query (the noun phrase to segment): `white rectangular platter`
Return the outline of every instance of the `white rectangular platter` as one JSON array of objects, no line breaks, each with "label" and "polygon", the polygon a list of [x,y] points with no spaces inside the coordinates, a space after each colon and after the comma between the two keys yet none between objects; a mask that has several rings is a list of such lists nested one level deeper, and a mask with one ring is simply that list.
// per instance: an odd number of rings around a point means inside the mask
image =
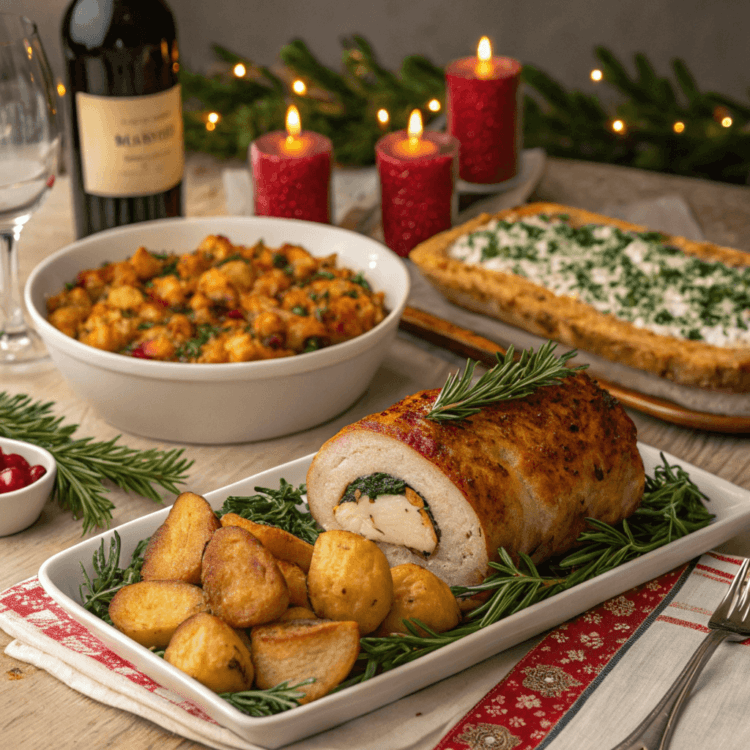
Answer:
[{"label": "white rectangular platter", "polygon": [[[603,601],[666,572],[750,528],[750,492],[673,457],[665,455],[669,464],[680,464],[709,499],[708,508],[717,518],[707,527],[552,598],[539,603],[415,661],[314,702],[274,716],[256,718],[242,714],[205,687],[85,610],[80,603],[81,563],[92,576],[92,558],[103,539],[107,550],[112,530],[86,540],[48,559],[38,573],[44,589],[65,611],[99,637],[110,649],[153,679],[201,707],[211,717],[246,740],[272,750],[364,714],[458,672],[561,623]],[[208,493],[205,498],[218,510],[228,495],[254,495],[256,487],[277,488],[282,478],[295,485],[304,482],[312,454]],[[152,534],[168,515],[168,507],[118,527],[122,542],[121,563],[127,565],[138,542]],[[660,451],[639,443],[647,475],[653,476],[654,467],[661,464]]]}]

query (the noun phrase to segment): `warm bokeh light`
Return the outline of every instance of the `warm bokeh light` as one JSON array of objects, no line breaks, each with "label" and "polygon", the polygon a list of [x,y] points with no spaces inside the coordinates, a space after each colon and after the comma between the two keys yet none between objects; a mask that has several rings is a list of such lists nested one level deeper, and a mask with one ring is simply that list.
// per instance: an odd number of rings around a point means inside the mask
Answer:
[{"label": "warm bokeh light", "polygon": [[682,121],[678,121],[674,123],[673,128],[674,132],[679,134],[685,131],[685,123],[681,122]]},{"label": "warm bokeh light", "polygon": [[299,95],[305,95],[307,91],[306,85],[303,80],[297,79],[292,83],[292,88],[295,93]]},{"label": "warm bokeh light", "polygon": [[211,131],[215,130],[216,126],[214,122],[210,121],[206,122],[206,130]]},{"label": "warm bokeh light", "polygon": [[603,73],[600,69],[595,69],[591,71],[590,76],[591,80],[595,82],[600,82],[603,78]]},{"label": "warm bokeh light", "polygon": [[441,105],[440,101],[436,99],[433,99],[428,102],[427,106],[429,110],[433,112],[437,112],[441,110]]},{"label": "warm bokeh light", "polygon": [[730,128],[733,123],[732,117],[726,116],[724,117],[723,117],[721,121],[721,125],[726,128]]},{"label": "warm bokeh light", "polygon": [[379,122],[383,125],[388,125],[390,118],[388,111],[382,108],[377,111],[377,118]]},{"label": "warm bokeh light", "polygon": [[418,141],[421,137],[423,132],[423,125],[421,113],[418,109],[414,109],[410,115],[408,123],[407,131],[410,142]]},{"label": "warm bokeh light", "polygon": [[233,71],[234,75],[238,78],[242,78],[246,75],[247,71],[245,65],[241,63],[238,63],[234,66]]},{"label": "warm bokeh light", "polygon": [[212,112],[208,114],[207,118],[208,122],[209,122],[215,125],[220,119],[220,115],[216,112]]},{"label": "warm bokeh light", "polygon": [[66,93],[66,88],[62,82],[58,82],[57,86],[57,90],[58,96],[63,97]]},{"label": "warm bokeh light", "polygon": [[296,106],[290,105],[287,111],[285,123],[288,136],[287,140],[296,138],[301,134],[301,120],[299,111]]},{"label": "warm bokeh light", "polygon": [[613,131],[619,134],[623,134],[626,130],[625,123],[621,120],[617,120],[613,121],[611,126]]}]

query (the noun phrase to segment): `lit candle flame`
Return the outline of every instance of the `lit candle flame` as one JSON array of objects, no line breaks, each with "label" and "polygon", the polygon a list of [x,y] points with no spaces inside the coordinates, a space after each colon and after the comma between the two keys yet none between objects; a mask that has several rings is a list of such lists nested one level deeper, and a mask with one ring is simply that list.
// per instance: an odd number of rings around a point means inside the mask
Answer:
[{"label": "lit candle flame", "polygon": [[407,130],[410,147],[417,149],[423,133],[423,125],[421,113],[418,109],[414,109],[410,115]]},{"label": "lit candle flame", "polygon": [[490,41],[487,36],[483,36],[478,43],[477,52],[477,59],[476,72],[479,78],[489,77],[492,73],[493,69],[492,60],[492,49]]},{"label": "lit candle flame", "polygon": [[290,105],[287,111],[286,118],[286,130],[288,135],[287,142],[291,139],[293,140],[301,134],[301,120],[299,111],[295,105]]}]

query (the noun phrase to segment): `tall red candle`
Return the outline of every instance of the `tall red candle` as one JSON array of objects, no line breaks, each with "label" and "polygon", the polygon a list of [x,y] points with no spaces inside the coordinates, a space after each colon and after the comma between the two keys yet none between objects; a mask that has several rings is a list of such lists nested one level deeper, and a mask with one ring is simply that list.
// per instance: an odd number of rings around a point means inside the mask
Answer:
[{"label": "tall red candle", "polygon": [[330,223],[330,186],[333,151],[331,140],[320,134],[309,131],[302,131],[297,108],[290,107],[287,117],[287,131],[274,131],[261,136],[250,145],[250,157],[254,187],[255,215],[292,218],[326,223]]},{"label": "tall red candle", "polygon": [[447,130],[460,141],[460,154],[459,175],[466,182],[481,184],[495,184],[511,178],[517,173],[521,133],[519,96],[521,64],[512,58],[492,56],[487,37],[481,41],[477,56],[458,59],[446,67],[446,100]]},{"label": "tall red candle", "polygon": [[456,208],[455,182],[458,169],[458,141],[449,134],[429,131],[423,132],[418,110],[415,110],[410,121],[410,128],[386,135],[377,142],[375,149],[377,165],[381,188],[381,211],[385,245],[404,258],[417,244],[452,226]]}]

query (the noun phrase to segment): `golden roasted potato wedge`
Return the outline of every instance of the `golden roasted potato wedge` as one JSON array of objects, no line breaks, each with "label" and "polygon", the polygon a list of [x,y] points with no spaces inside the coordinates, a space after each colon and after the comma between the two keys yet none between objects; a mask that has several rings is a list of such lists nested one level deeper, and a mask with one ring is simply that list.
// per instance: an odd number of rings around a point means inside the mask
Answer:
[{"label": "golden roasted potato wedge", "polygon": [[292,605],[309,608],[310,604],[307,592],[307,579],[305,574],[300,567],[292,563],[282,560],[277,559],[276,562],[288,586],[290,598],[290,605]]},{"label": "golden roasted potato wedge", "polygon": [[372,633],[386,617],[393,601],[393,583],[388,562],[384,554],[375,543],[355,533],[342,530],[331,530],[320,534],[315,545],[308,578],[308,595],[314,611],[321,618],[342,621],[357,621],[361,635]]},{"label": "golden roasted potato wedge", "polygon": [[[459,623],[461,616],[459,606],[448,585],[429,570],[413,563],[407,563],[391,568],[394,598],[392,606],[385,619],[376,630],[375,635],[384,636],[393,633],[409,633],[402,620],[415,618],[421,621],[425,626],[438,633],[454,628]],[[417,628],[421,633],[426,635],[423,629]]]},{"label": "golden roasted potato wedge", "polygon": [[212,612],[234,628],[244,628],[275,620],[287,609],[289,602],[289,590],[272,554],[249,532],[237,526],[227,526],[217,530],[206,547],[202,569],[202,584]]},{"label": "golden roasted potato wedge", "polygon": [[254,669],[249,649],[238,633],[217,616],[206,613],[199,613],[180,624],[171,639],[164,655],[164,659],[217,693],[242,691],[252,688],[254,676]]},{"label": "golden roasted potato wedge", "polygon": [[221,525],[210,505],[203,497],[191,492],[185,492],[178,496],[165,521],[152,536],[144,554],[144,562],[141,572],[141,580],[179,580],[194,584],[201,584],[201,560],[206,545],[213,534]]},{"label": "golden roasted potato wedge", "polygon": [[327,694],[347,677],[359,653],[359,629],[356,622],[309,620],[297,620],[256,626],[251,630],[252,656],[256,672],[256,685],[262,689],[268,689],[286,680],[290,686],[313,677],[315,682],[300,688],[306,695],[300,703],[308,703]]},{"label": "golden roasted potato wedge", "polygon": [[278,527],[257,523],[233,513],[228,513],[221,517],[221,526],[238,526],[245,529],[254,535],[278,559],[296,564],[306,573],[308,572],[313,550],[313,545]]},{"label": "golden roasted potato wedge", "polygon": [[198,613],[206,611],[208,607],[203,591],[197,586],[180,581],[141,581],[124,587],[115,594],[109,606],[109,615],[116,628],[137,642],[149,648],[165,648],[178,626],[188,618]]}]

